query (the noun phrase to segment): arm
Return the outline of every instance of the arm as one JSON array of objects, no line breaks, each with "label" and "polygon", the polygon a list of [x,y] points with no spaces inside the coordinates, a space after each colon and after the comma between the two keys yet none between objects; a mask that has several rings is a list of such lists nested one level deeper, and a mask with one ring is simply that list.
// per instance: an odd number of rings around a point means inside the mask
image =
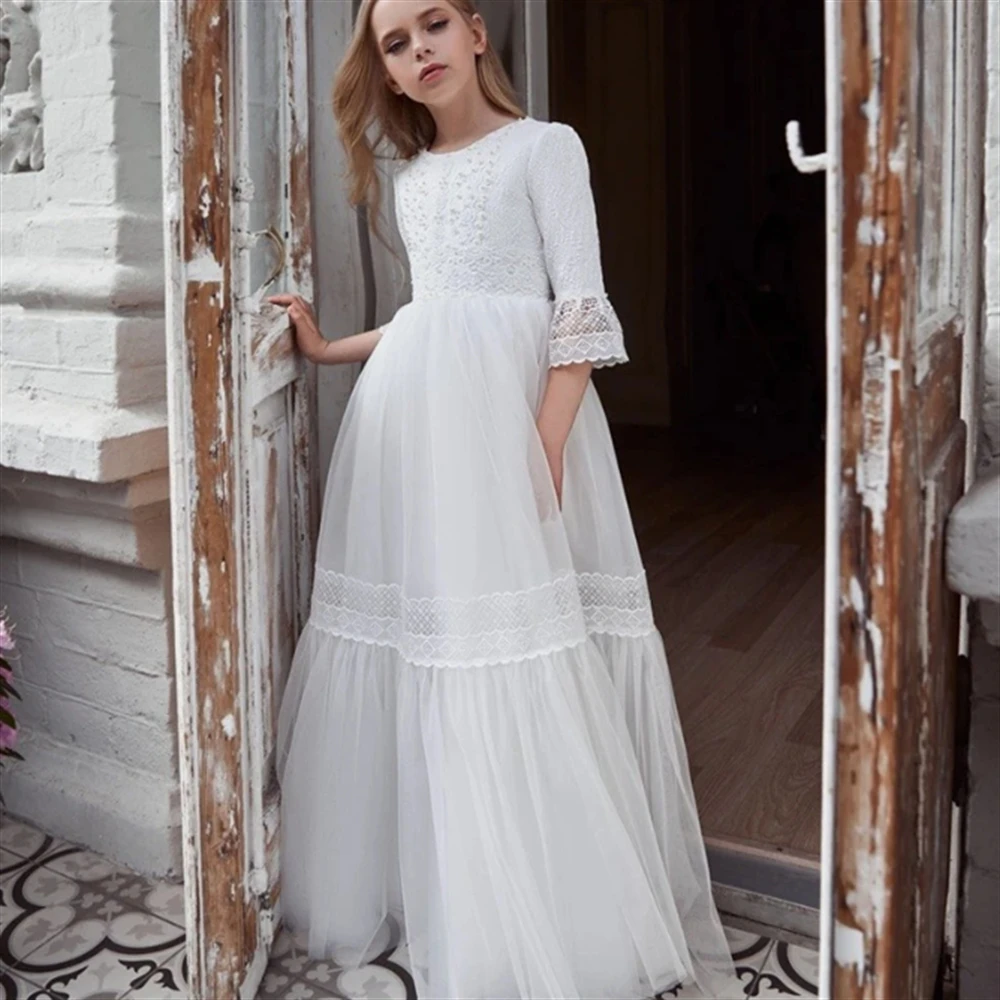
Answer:
[{"label": "arm", "polygon": [[317,364],[329,365],[365,361],[372,353],[382,336],[383,331],[379,328],[336,340],[327,340],[322,336],[311,307],[301,296],[290,294],[280,294],[268,297],[268,302],[287,307],[293,326],[297,345],[305,357]]},{"label": "arm", "polygon": [[379,327],[365,332],[335,340],[324,340],[321,347],[315,356],[310,357],[315,363],[329,365],[365,361],[369,357],[381,338],[382,332]]},{"label": "arm", "polygon": [[588,384],[593,365],[588,361],[551,367],[536,422],[556,489],[557,496],[561,505],[564,448]]},{"label": "arm", "polygon": [[540,137],[530,156],[528,168],[529,192],[542,238],[546,267],[555,300],[549,338],[549,376],[537,418],[537,425],[561,500],[562,453],[594,368],[628,362],[620,322],[606,294],[601,263],[598,229],[586,150],[574,128],[562,123],[551,123]]}]

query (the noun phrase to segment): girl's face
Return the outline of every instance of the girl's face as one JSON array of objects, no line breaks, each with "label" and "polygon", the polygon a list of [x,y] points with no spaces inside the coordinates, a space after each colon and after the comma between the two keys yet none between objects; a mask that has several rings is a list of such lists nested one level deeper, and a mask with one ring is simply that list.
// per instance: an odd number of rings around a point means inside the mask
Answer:
[{"label": "girl's face", "polygon": [[388,76],[388,84],[392,90],[422,104],[444,106],[476,79],[475,56],[486,50],[486,29],[480,15],[473,15],[471,25],[449,3],[430,0],[379,0],[372,10],[371,27]]}]

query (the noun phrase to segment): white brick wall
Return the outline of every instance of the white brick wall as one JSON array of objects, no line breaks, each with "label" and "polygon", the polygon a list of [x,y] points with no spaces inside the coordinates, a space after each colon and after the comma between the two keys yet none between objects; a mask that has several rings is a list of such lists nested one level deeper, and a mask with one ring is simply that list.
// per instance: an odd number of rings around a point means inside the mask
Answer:
[{"label": "white brick wall", "polygon": [[[27,760],[11,769],[6,794],[11,810],[32,818],[45,817],[52,832],[87,843],[135,867],[165,875],[180,871],[174,679],[170,664],[169,573],[121,565],[12,538],[0,538],[0,605],[6,606],[17,631],[19,658],[15,664],[16,682],[24,700],[17,705],[24,736],[21,749]],[[85,758],[88,776],[101,775],[105,793],[114,792],[103,811],[103,824],[95,822],[89,807],[95,789],[73,783],[68,763]],[[155,818],[155,828],[146,826],[150,812]]]},{"label": "white brick wall", "polygon": [[[140,408],[143,431],[159,428],[164,456],[166,432],[160,144],[158,7],[156,0],[69,0],[39,6],[46,160],[42,171],[0,177],[4,221],[0,229],[2,324],[2,461],[8,466],[96,480],[148,471],[132,464],[120,427],[136,423],[116,414]],[[77,447],[64,439],[77,427]]]},{"label": "white brick wall", "polygon": [[4,786],[9,808],[61,836],[83,842],[130,866],[159,874],[180,873],[180,826],[169,568],[169,518],[166,507],[166,405],[157,0],[63,0],[38,5],[44,108],[45,169],[0,177],[3,223],[0,227],[0,370],[2,377],[0,599],[16,623],[21,658],[17,668],[25,761],[10,768]]}]

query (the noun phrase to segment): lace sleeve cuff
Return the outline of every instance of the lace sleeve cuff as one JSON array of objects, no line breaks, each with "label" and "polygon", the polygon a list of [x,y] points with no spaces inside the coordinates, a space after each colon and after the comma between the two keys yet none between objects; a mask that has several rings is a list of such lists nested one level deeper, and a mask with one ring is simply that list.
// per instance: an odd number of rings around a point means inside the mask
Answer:
[{"label": "lace sleeve cuff", "polygon": [[567,298],[556,301],[550,329],[549,362],[550,367],[588,361],[596,368],[628,362],[628,356],[625,350],[621,324],[607,296],[601,295]]}]

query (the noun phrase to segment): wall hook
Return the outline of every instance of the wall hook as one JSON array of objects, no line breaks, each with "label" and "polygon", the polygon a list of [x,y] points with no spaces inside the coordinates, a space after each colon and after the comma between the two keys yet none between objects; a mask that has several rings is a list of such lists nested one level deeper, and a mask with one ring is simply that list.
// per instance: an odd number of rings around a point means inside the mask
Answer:
[{"label": "wall hook", "polygon": [[806,156],[801,146],[800,125],[797,120],[792,120],[786,123],[786,142],[790,159],[798,171],[802,173],[812,173],[827,170],[829,158],[827,152]]}]

